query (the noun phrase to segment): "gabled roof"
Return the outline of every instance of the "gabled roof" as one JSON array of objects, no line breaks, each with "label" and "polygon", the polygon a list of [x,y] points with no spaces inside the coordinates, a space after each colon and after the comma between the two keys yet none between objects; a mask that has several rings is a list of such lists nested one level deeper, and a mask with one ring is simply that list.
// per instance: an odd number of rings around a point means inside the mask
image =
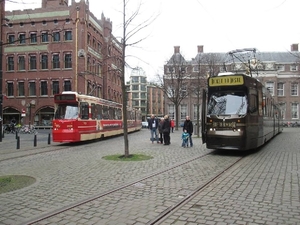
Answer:
[{"label": "gabled roof", "polygon": [[174,65],[174,63],[177,64],[184,64],[184,65],[188,63],[183,56],[179,53],[174,53],[167,63],[167,65]]},{"label": "gabled roof", "polygon": [[[275,62],[278,64],[283,63],[281,64],[298,63],[300,62],[300,52],[256,52],[255,56],[258,61],[265,62]],[[209,56],[214,55],[222,62],[228,63],[231,61],[232,63],[232,57],[227,53],[198,53],[195,58],[191,60],[192,65],[193,64],[197,64],[200,58],[204,58],[205,56]],[[236,60],[235,58],[235,62],[238,62],[237,58]]]}]

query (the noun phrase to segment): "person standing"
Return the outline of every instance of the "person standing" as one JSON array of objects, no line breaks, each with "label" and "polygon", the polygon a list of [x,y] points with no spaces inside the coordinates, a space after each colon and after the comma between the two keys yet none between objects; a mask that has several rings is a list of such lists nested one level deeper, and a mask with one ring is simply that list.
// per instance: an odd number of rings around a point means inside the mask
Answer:
[{"label": "person standing", "polygon": [[159,123],[157,118],[153,115],[155,114],[152,114],[150,119],[148,121],[148,128],[150,129],[151,135],[151,140],[153,144],[154,140],[154,135],[155,137],[155,141],[156,139],[157,143],[159,143],[157,133],[158,123]]},{"label": "person standing", "polygon": [[171,128],[173,134],[174,131],[175,123],[173,119],[171,121]]},{"label": "person standing", "polygon": [[165,115],[164,118],[163,126],[162,127],[163,133],[164,145],[170,145],[170,133],[171,125],[169,120],[169,116],[167,115]]},{"label": "person standing", "polygon": [[159,122],[158,128],[159,134],[159,140],[162,145],[163,143],[163,132],[162,127],[164,122],[164,118],[161,118]]},{"label": "person standing", "polygon": [[185,147],[183,148],[187,147],[188,147],[188,146],[189,132],[188,134],[186,130],[185,129],[183,133],[182,134],[182,138],[181,136],[182,142],[182,147]]},{"label": "person standing", "polygon": [[192,121],[191,121],[189,116],[186,116],[186,119],[183,126],[183,131],[186,130],[187,132],[188,134],[189,132],[189,137],[190,147],[193,147],[192,135],[193,131],[193,125]]}]

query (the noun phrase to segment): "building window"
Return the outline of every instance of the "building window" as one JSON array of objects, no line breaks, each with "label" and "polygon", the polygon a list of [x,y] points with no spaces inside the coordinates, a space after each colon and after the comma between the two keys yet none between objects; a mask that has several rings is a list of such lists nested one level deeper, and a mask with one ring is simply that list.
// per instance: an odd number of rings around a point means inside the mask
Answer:
[{"label": "building window", "polygon": [[14,96],[14,87],[13,82],[7,82],[7,96]]},{"label": "building window", "polygon": [[64,83],[64,91],[71,91],[72,90],[71,85],[71,81],[69,80],[65,80]]},{"label": "building window", "polygon": [[298,119],[299,117],[299,112],[298,107],[299,109],[298,105],[300,104],[296,103],[292,103],[291,107],[292,119]]},{"label": "building window", "polygon": [[137,76],[133,76],[131,80],[132,80],[132,83],[139,83],[139,77]]},{"label": "building window", "polygon": [[187,89],[186,85],[182,85],[181,88],[181,95],[182,97],[186,97],[187,95]]},{"label": "building window", "polygon": [[181,105],[180,106],[181,118],[180,116],[181,120],[182,120],[186,119],[187,113],[187,105],[185,104]]},{"label": "building window", "polygon": [[18,59],[18,70],[21,71],[25,70],[25,56],[19,56]]},{"label": "building window", "polygon": [[52,93],[53,95],[58,94],[59,94],[59,81],[52,81]]},{"label": "building window", "polygon": [[290,71],[298,71],[298,66],[296,65],[290,65]]},{"label": "building window", "polygon": [[60,68],[59,56],[60,55],[57,54],[53,55],[52,65],[53,63],[52,67],[53,69],[57,69]]},{"label": "building window", "polygon": [[170,119],[175,119],[175,106],[173,105],[168,105],[168,112]]},{"label": "building window", "polygon": [[35,33],[31,33],[30,36],[30,42],[33,43],[37,43],[37,34]]},{"label": "building window", "polygon": [[285,71],[285,66],[283,65],[277,65],[276,67],[278,71]]},{"label": "building window", "polygon": [[97,89],[97,96],[100,98],[102,98],[102,95],[101,86],[98,86]]},{"label": "building window", "polygon": [[296,83],[292,83],[291,86],[291,96],[298,96],[298,84]]},{"label": "building window", "polygon": [[8,56],[7,61],[7,70],[9,71],[13,71],[14,69],[14,57],[12,56]]},{"label": "building window", "polygon": [[58,24],[58,20],[57,19],[53,19],[55,20],[53,21],[56,26]]},{"label": "building window", "polygon": [[132,85],[132,90],[139,90],[139,85]]},{"label": "building window", "polygon": [[90,38],[91,40],[90,34],[87,34],[87,44],[90,45],[90,40],[91,42]]},{"label": "building window", "polygon": [[14,44],[15,40],[15,35],[13,34],[9,34],[8,37],[8,43],[10,44]]},{"label": "building window", "polygon": [[25,44],[26,43],[26,39],[25,34],[21,33],[23,34],[19,34],[19,43],[21,44]]},{"label": "building window", "polygon": [[59,42],[60,40],[60,32],[53,32],[53,42]]},{"label": "building window", "polygon": [[48,69],[48,55],[44,54],[42,55],[41,56],[41,69]]},{"label": "building window", "polygon": [[[194,117],[193,117],[195,121],[197,118],[197,104],[194,104]],[[201,114],[200,116],[201,113],[201,109],[199,104],[199,119],[201,119]]]},{"label": "building window", "polygon": [[193,66],[193,72],[199,72],[200,70],[199,69],[200,65],[196,65],[198,66]]},{"label": "building window", "polygon": [[48,88],[47,81],[41,81],[41,87],[40,88],[41,96],[45,96],[48,95]]},{"label": "building window", "polygon": [[37,68],[37,64],[36,60],[37,60],[35,55],[30,55],[29,57],[31,58],[29,59],[30,61],[29,60],[30,65],[29,66],[30,70],[36,70]]},{"label": "building window", "polygon": [[36,85],[35,81],[30,81],[29,84],[29,96],[36,96]]},{"label": "building window", "polygon": [[24,81],[20,81],[19,83],[18,81],[18,96],[25,96],[25,88]]},{"label": "building window", "polygon": [[284,84],[282,83],[278,83],[277,86],[277,96],[284,96]]},{"label": "building window", "polygon": [[49,39],[48,32],[42,32],[41,37],[41,41],[42,43],[49,42]]},{"label": "building window", "polygon": [[274,96],[274,82],[267,82],[266,85],[267,90],[268,89],[272,96]]},{"label": "building window", "polygon": [[72,39],[72,31],[66,31],[65,34],[65,41],[73,40]]},{"label": "building window", "polygon": [[132,98],[135,99],[139,98],[139,93],[132,93]]},{"label": "building window", "polygon": [[65,63],[63,64],[65,64],[65,68],[72,68],[72,55],[70,53],[66,53],[68,54],[65,54],[64,61],[65,59]]}]

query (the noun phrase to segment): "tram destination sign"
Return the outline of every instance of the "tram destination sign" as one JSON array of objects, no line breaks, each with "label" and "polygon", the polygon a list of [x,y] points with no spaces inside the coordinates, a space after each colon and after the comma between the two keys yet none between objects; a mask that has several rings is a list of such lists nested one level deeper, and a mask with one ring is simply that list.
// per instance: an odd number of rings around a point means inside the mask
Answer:
[{"label": "tram destination sign", "polygon": [[209,80],[209,85],[210,87],[219,86],[227,86],[238,85],[242,85],[244,84],[244,80],[243,76],[223,76],[219,77],[211,77]]}]

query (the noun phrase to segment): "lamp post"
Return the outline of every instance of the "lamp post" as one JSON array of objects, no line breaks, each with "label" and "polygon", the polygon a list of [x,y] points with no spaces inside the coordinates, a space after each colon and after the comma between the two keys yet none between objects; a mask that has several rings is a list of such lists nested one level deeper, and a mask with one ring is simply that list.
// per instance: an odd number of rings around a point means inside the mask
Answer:
[{"label": "lamp post", "polygon": [[31,122],[32,116],[31,109],[35,107],[35,102],[33,99],[30,103],[27,103],[26,107],[27,105],[27,110],[29,118],[29,129],[31,129]]}]

